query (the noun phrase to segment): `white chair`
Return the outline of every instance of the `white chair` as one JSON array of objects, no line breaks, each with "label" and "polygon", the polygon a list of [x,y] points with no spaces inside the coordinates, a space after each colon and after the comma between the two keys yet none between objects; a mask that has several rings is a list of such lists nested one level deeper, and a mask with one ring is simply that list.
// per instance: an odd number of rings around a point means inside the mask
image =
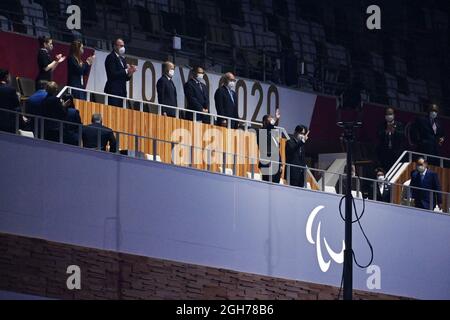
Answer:
[{"label": "white chair", "polygon": [[[231,175],[232,177],[233,173],[233,170],[230,168],[226,168],[225,170],[225,174],[227,175]],[[223,173],[223,168],[221,167],[219,167],[219,172],[222,173]]]},{"label": "white chair", "polygon": [[34,138],[34,133],[30,131],[19,130],[19,132],[18,130],[20,136],[22,136],[30,138]]},{"label": "white chair", "polygon": [[[257,173],[254,173],[254,177],[253,180],[255,180],[262,181],[262,177],[261,174]],[[252,178],[252,176],[251,172],[247,172],[247,178],[250,179]]]},{"label": "white chair", "polygon": [[[146,154],[145,157],[146,160],[154,161],[154,156],[150,154]],[[161,157],[158,155],[156,155],[156,162],[162,162]]]}]

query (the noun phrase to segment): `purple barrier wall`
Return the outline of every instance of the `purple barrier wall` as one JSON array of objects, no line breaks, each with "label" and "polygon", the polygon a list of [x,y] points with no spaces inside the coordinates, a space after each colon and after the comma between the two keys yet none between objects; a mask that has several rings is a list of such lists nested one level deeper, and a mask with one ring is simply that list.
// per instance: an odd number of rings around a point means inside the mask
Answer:
[{"label": "purple barrier wall", "polygon": [[[337,207],[340,200],[338,196],[204,172],[41,141],[0,133],[0,232],[23,235],[83,246],[113,250],[146,256],[310,282],[339,286],[342,272],[341,253],[344,229]],[[373,264],[380,281],[374,291],[410,297],[450,299],[450,216],[372,202],[368,202],[362,223],[374,247],[375,257]],[[360,263],[366,263],[370,258],[369,249],[359,229],[354,225],[354,249]],[[354,280],[356,288],[370,292],[370,273],[355,268]]]}]

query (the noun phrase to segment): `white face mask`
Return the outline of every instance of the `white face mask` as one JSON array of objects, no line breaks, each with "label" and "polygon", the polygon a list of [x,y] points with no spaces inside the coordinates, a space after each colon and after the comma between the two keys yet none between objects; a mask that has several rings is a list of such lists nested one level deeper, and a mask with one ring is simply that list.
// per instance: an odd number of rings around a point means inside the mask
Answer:
[{"label": "white face mask", "polygon": [[230,81],[228,84],[228,88],[233,91],[235,90],[236,86],[236,81]]},{"label": "white face mask", "polygon": [[125,47],[121,47],[120,49],[119,47],[119,55],[124,55],[126,51]]},{"label": "white face mask", "polygon": [[196,78],[198,81],[202,81],[204,78],[204,74],[197,74],[197,78]]},{"label": "white face mask", "polygon": [[169,70],[168,74],[171,79],[174,75],[176,73],[174,72],[176,71],[172,69],[170,70]]},{"label": "white face mask", "polygon": [[385,118],[387,122],[391,122],[394,121],[395,117],[394,115],[386,115]]},{"label": "white face mask", "polygon": [[425,172],[425,166],[421,165],[419,166],[417,166],[417,170],[420,174],[421,173]]},{"label": "white face mask", "polygon": [[385,176],[379,176],[376,178],[380,181],[384,181],[385,180]]},{"label": "white face mask", "polygon": [[274,126],[276,122],[273,118],[272,120],[271,118],[270,123],[273,127]]},{"label": "white face mask", "polygon": [[438,115],[438,113],[434,111],[432,112],[430,112],[430,118],[432,119],[436,119]]}]

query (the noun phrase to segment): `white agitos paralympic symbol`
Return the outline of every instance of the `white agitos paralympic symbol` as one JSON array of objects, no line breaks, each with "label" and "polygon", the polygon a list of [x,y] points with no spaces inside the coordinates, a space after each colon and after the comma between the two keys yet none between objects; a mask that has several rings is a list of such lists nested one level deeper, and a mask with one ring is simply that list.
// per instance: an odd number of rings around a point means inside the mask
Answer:
[{"label": "white agitos paralympic symbol", "polygon": [[[321,234],[321,223],[320,220],[317,229],[316,238],[315,242],[312,236],[312,229],[314,221],[316,217],[321,210],[325,208],[324,206],[317,206],[311,213],[308,218],[306,226],[306,237],[309,243],[316,245],[316,249],[317,257],[320,268],[322,272],[326,273],[329,269],[331,264],[331,260],[325,261],[322,253]],[[326,250],[333,261],[341,265],[344,261],[345,240],[343,242],[343,247],[341,252],[339,253],[334,252],[330,247],[325,237],[324,236],[323,240]]]}]

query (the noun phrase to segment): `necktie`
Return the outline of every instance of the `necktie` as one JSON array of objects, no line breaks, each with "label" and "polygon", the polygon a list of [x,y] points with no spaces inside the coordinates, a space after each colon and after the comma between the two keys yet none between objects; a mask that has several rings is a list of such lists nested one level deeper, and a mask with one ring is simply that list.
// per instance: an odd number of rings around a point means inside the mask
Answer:
[{"label": "necktie", "polygon": [[234,103],[235,102],[234,99],[233,94],[231,90],[228,90],[232,101]]},{"label": "necktie", "polygon": [[437,126],[435,120],[433,120],[433,124],[432,127],[435,134],[437,133]]}]

